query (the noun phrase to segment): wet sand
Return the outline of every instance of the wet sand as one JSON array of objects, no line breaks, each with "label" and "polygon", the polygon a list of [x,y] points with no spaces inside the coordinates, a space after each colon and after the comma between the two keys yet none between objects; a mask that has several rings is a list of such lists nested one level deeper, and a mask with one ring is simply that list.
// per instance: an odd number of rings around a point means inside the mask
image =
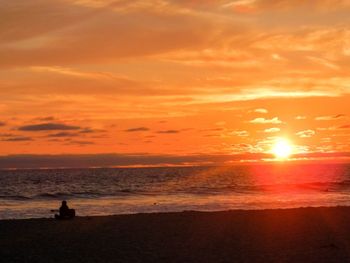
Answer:
[{"label": "wet sand", "polygon": [[307,208],[253,211],[199,212],[144,214],[97,217],[83,217],[68,221],[57,221],[52,219],[7,220],[0,221],[0,262],[161,262],[345,262],[350,262],[350,207],[338,207],[336,208]]}]

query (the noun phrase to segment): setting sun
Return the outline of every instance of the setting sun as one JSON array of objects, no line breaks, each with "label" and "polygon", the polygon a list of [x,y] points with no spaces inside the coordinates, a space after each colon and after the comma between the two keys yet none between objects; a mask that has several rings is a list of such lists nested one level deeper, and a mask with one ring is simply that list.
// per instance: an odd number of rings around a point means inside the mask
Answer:
[{"label": "setting sun", "polygon": [[274,154],[277,159],[285,159],[289,157],[291,155],[292,151],[292,146],[290,142],[286,139],[282,138],[278,140],[277,140],[275,144],[272,149],[273,154]]}]

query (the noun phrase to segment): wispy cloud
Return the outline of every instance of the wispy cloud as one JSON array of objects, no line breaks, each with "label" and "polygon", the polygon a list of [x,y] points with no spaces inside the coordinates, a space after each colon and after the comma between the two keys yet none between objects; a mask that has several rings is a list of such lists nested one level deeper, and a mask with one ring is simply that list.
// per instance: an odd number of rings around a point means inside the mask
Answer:
[{"label": "wispy cloud", "polygon": [[297,132],[296,135],[301,138],[309,138],[315,135],[315,131],[313,130],[312,130],[308,129],[310,130],[305,130]]},{"label": "wispy cloud", "polygon": [[65,132],[58,132],[60,133],[49,134],[48,137],[58,137],[56,138],[61,137],[75,137],[79,135],[77,133]]},{"label": "wispy cloud", "polygon": [[267,114],[268,112],[268,110],[263,108],[258,108],[254,110],[254,112],[259,113]]},{"label": "wispy cloud", "polygon": [[279,124],[283,122],[277,117],[275,117],[271,119],[260,118],[256,118],[248,122],[251,122],[249,123],[260,124]]},{"label": "wispy cloud", "polygon": [[159,130],[161,131],[157,131],[157,133],[162,134],[175,134],[181,132],[180,130]]},{"label": "wispy cloud", "polygon": [[125,132],[138,132],[149,131],[150,129],[146,127],[136,127],[134,128],[130,128],[123,131]]},{"label": "wispy cloud", "polygon": [[347,115],[341,114],[336,114],[338,115],[321,116],[316,117],[315,120],[320,121],[328,121],[341,119],[345,117]]},{"label": "wispy cloud", "polygon": [[233,134],[239,137],[245,137],[249,136],[249,132],[244,130],[237,130],[239,131],[234,131]]},{"label": "wispy cloud", "polygon": [[344,124],[346,125],[342,125],[337,128],[341,129],[350,129],[350,124]]},{"label": "wispy cloud", "polygon": [[33,138],[27,136],[23,136],[11,134],[2,134],[4,135],[0,135],[0,137],[4,137],[0,139],[0,141],[7,142],[20,142],[33,141]]},{"label": "wispy cloud", "polygon": [[280,128],[272,127],[274,128],[269,128],[264,130],[265,133],[275,133],[280,131]]},{"label": "wispy cloud", "polygon": [[1,141],[10,142],[17,142],[30,141],[34,140],[30,137],[24,136],[12,136],[10,137],[1,139]]}]

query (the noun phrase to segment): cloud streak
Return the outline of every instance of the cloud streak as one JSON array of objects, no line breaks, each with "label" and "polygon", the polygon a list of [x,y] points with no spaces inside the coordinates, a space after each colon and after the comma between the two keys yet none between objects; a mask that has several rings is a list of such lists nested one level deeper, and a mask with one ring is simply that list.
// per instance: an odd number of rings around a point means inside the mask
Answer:
[{"label": "cloud streak", "polygon": [[316,117],[315,120],[320,121],[329,121],[341,119],[345,117],[345,115],[343,114],[336,114],[338,115],[322,116]]},{"label": "cloud streak", "polygon": [[21,142],[30,141],[34,140],[30,137],[24,136],[12,136],[7,138],[1,139],[0,139],[1,141],[8,142]]},{"label": "cloud streak", "polygon": [[66,130],[78,130],[81,128],[78,126],[76,126],[58,123],[40,123],[42,124],[25,125],[18,128],[18,130],[22,131],[33,132],[49,131]]},{"label": "cloud streak", "polygon": [[123,131],[125,132],[138,132],[149,131],[150,129],[146,127],[136,127],[134,128],[130,128]]},{"label": "cloud streak", "polygon": [[315,135],[316,134],[314,130],[310,130],[309,128],[309,130],[305,130],[297,132],[296,135],[301,138],[309,138]]},{"label": "cloud streak", "polygon": [[283,122],[277,117],[275,117],[271,119],[260,118],[256,118],[248,122],[255,124],[280,124]]}]

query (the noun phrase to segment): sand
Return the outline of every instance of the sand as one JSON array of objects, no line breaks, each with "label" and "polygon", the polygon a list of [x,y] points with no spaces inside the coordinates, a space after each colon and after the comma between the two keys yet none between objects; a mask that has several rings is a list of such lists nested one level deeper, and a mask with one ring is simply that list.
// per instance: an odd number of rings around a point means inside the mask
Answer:
[{"label": "sand", "polygon": [[338,207],[334,208],[307,208],[272,210],[247,211],[207,212],[195,212],[144,214],[97,217],[83,217],[68,221],[59,221],[51,219],[8,220],[0,221],[0,262],[319,262],[350,262],[350,207]]}]

